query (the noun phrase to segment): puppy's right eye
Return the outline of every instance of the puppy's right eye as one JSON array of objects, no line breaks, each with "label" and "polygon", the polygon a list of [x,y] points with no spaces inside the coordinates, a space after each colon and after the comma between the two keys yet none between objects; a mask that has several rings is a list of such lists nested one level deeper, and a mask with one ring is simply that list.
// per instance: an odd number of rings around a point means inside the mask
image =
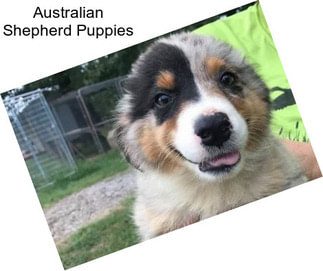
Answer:
[{"label": "puppy's right eye", "polygon": [[220,82],[225,86],[229,86],[233,85],[235,81],[235,77],[233,73],[229,72],[224,72],[220,78]]},{"label": "puppy's right eye", "polygon": [[155,104],[159,107],[161,108],[166,106],[170,104],[172,101],[173,100],[171,96],[164,94],[159,94],[155,96]]}]

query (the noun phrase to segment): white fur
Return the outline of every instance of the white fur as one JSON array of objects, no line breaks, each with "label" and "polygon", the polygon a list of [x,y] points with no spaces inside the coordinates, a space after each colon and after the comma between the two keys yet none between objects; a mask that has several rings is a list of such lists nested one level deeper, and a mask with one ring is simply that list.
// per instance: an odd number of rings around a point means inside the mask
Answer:
[{"label": "white fur", "polygon": [[203,95],[199,101],[193,102],[186,106],[181,112],[178,118],[177,125],[177,129],[175,134],[174,143],[176,149],[180,151],[183,156],[193,162],[198,163],[209,157],[208,153],[196,138],[196,136],[193,128],[197,119],[202,116],[207,110],[213,110],[227,114],[232,125],[232,141],[231,139],[224,144],[232,144],[236,145],[237,149],[243,149],[247,140],[247,124],[229,101],[223,97],[219,97]]},{"label": "white fur", "polygon": [[[166,174],[151,170],[144,173],[138,173],[138,192],[134,215],[135,221],[139,228],[139,232],[142,239],[145,240],[162,233],[181,227],[184,222],[186,217],[198,216],[200,220],[220,213],[283,190],[289,187],[305,182],[306,180],[295,160],[279,142],[270,136],[268,138],[256,152],[246,152],[245,157],[246,164],[239,173],[239,174],[222,182],[201,182],[195,174],[187,170],[176,174]],[[146,215],[148,210],[150,215]]]}]

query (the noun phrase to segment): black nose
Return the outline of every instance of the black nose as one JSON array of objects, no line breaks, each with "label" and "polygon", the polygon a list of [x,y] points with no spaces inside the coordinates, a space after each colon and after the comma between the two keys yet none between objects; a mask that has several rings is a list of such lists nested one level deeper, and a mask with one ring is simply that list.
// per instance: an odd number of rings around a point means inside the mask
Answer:
[{"label": "black nose", "polygon": [[204,116],[199,118],[196,122],[194,129],[196,135],[202,139],[202,144],[209,146],[215,146],[220,147],[230,138],[232,126],[228,117],[225,113],[219,112],[212,115]]}]

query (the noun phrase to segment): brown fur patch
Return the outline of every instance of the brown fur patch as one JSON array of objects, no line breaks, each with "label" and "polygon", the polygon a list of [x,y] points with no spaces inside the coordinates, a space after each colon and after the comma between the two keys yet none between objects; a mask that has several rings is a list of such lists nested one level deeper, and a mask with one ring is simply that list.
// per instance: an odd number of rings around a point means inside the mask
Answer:
[{"label": "brown fur patch", "polygon": [[167,71],[161,71],[157,77],[156,81],[156,85],[161,88],[165,89],[170,90],[174,89],[175,85],[175,77],[173,73],[169,71],[165,70]]},{"label": "brown fur patch", "polygon": [[216,58],[217,57],[211,56],[210,57],[206,57],[204,61],[205,72],[203,73],[203,77],[200,83],[202,84],[204,91],[210,95],[223,96],[221,97],[225,96],[223,93],[213,81],[214,81],[214,76],[220,71],[221,67],[226,66],[227,66],[224,60]]},{"label": "brown fur patch", "polygon": [[177,113],[174,117],[166,121],[161,125],[157,126],[151,121],[147,120],[141,130],[139,137],[139,144],[145,157],[149,163],[156,167],[160,170],[167,172],[174,173],[174,171],[183,169],[183,160],[180,156],[173,148],[173,137],[177,127],[177,118],[180,114],[180,113],[187,104],[185,101],[181,106]]},{"label": "brown fur patch", "polygon": [[224,60],[222,60],[212,56],[213,57],[207,57],[205,61],[205,65],[208,75],[212,76],[216,74],[220,69],[221,67],[225,65],[225,64]]},{"label": "brown fur patch", "polygon": [[154,126],[150,123],[146,123],[142,130],[142,132],[139,139],[139,143],[145,157],[151,164],[155,166],[159,169],[165,171],[173,171],[180,166],[181,160],[176,152],[171,148],[172,144],[172,136],[176,128],[176,119],[174,118],[167,121],[160,126]]},{"label": "brown fur patch", "polygon": [[251,151],[256,150],[260,143],[262,139],[266,134],[269,123],[270,111],[269,105],[264,101],[253,91],[249,91],[245,98],[232,98],[231,101],[238,111],[244,118],[247,122],[249,135],[247,145],[247,150]]}]

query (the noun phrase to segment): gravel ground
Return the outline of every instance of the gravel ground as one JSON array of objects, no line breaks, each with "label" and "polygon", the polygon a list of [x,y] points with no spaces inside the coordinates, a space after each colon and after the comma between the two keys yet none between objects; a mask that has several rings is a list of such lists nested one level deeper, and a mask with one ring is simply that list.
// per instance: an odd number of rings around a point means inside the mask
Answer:
[{"label": "gravel ground", "polygon": [[113,208],[117,207],[123,198],[133,193],[135,186],[134,172],[128,170],[128,172],[120,174],[88,187],[61,200],[52,207],[45,211],[45,215],[47,219],[51,232],[56,242],[63,240],[86,224],[108,213]]}]

